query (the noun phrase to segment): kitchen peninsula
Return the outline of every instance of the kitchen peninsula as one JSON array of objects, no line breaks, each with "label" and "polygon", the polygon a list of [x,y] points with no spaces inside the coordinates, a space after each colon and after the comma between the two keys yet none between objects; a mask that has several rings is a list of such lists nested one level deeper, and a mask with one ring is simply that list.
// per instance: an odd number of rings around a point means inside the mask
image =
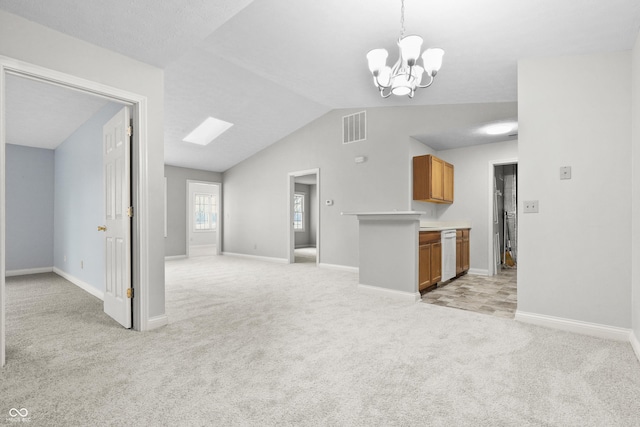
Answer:
[{"label": "kitchen peninsula", "polygon": [[445,229],[469,229],[471,224],[465,223],[450,224],[446,223],[421,223],[420,219],[424,213],[417,211],[388,211],[386,212],[355,212],[342,214],[356,216],[359,222],[359,288],[368,291],[376,291],[403,298],[409,301],[417,301],[421,299],[419,288],[419,274],[423,272],[419,267],[419,261],[420,231],[439,231]]}]

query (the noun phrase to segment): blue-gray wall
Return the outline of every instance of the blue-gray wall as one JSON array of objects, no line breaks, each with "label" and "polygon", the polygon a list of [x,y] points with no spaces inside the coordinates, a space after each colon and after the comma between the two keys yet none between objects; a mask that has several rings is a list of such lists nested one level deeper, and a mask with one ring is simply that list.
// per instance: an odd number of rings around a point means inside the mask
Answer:
[{"label": "blue-gray wall", "polygon": [[102,136],[103,125],[123,107],[118,104],[108,104],[86,122],[55,150],[55,196],[54,219],[54,266],[104,293],[104,234],[97,231],[97,226],[104,223]]},{"label": "blue-gray wall", "polygon": [[54,151],[50,150],[6,144],[6,268],[8,272],[18,270],[42,268],[49,268],[53,267],[54,217]]}]

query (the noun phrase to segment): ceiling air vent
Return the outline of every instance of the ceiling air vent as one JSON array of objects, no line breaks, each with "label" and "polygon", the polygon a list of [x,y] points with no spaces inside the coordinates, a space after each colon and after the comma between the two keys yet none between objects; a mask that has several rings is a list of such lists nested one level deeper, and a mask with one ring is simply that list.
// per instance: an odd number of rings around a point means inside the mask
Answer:
[{"label": "ceiling air vent", "polygon": [[354,114],[343,117],[343,144],[346,144],[366,140],[366,111],[362,111]]}]

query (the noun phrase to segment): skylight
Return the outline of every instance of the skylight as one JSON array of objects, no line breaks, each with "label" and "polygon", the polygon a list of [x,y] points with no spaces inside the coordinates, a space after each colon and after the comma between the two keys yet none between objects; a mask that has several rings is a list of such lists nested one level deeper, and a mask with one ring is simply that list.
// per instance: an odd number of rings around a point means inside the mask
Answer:
[{"label": "skylight", "polygon": [[231,127],[234,124],[211,117],[208,117],[204,122],[197,127],[183,139],[183,141],[200,145],[207,145]]}]

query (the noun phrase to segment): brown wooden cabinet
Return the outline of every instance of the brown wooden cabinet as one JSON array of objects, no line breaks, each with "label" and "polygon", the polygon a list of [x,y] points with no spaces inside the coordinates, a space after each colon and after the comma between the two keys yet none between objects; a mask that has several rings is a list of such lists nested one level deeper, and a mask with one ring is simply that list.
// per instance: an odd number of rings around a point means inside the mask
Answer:
[{"label": "brown wooden cabinet", "polygon": [[470,267],[470,257],[469,234],[469,229],[458,229],[456,233],[456,275],[462,274],[468,271]]},{"label": "brown wooden cabinet", "polygon": [[433,155],[422,155],[413,158],[413,200],[440,203],[453,203],[454,195],[454,166]]},{"label": "brown wooden cabinet", "polygon": [[441,237],[440,232],[419,232],[419,266],[418,281],[420,291],[437,283],[441,278],[441,264],[442,260],[441,247]]}]

